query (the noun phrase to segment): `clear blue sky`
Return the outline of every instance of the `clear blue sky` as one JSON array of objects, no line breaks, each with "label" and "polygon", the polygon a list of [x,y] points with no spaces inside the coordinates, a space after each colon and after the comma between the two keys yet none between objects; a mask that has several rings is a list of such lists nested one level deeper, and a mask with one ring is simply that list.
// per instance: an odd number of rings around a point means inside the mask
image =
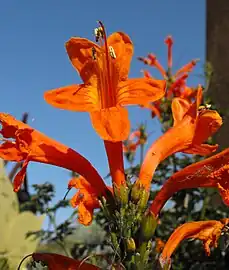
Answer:
[{"label": "clear blue sky", "polygon": [[[81,83],[81,79],[71,65],[65,52],[64,43],[72,36],[79,36],[94,39],[92,34],[98,19],[104,21],[108,34],[117,31],[123,31],[130,35],[135,45],[135,53],[132,63],[130,77],[142,77],[140,70],[145,67],[135,57],[144,56],[153,51],[164,65],[166,62],[167,52],[163,42],[165,37],[170,33],[173,37],[175,42],[174,51],[174,67],[178,68],[193,58],[201,58],[201,62],[195,70],[194,74],[190,79],[190,83],[195,85],[199,80],[198,76],[202,71],[205,55],[205,1],[195,0],[191,1],[175,0],[146,0],[142,1],[124,0],[107,1],[103,0],[92,1],[68,0],[8,0],[0,2],[0,72],[1,94],[1,111],[11,113],[19,119],[24,111],[30,112],[30,123],[33,127],[63,143],[75,149],[91,161],[103,177],[108,172],[106,156],[104,151],[102,142],[93,130],[87,113],[77,113],[59,110],[52,107],[45,103],[43,96],[44,91],[63,86],[77,83]],[[64,169],[36,163],[30,163],[28,170],[30,184],[50,181],[55,184],[57,192],[57,199],[62,198],[69,179],[69,173]],[[159,126],[157,121],[151,121],[149,111],[138,108],[130,108],[130,118],[134,127],[146,118],[148,122],[149,131],[154,131],[151,141],[159,135]]]}]

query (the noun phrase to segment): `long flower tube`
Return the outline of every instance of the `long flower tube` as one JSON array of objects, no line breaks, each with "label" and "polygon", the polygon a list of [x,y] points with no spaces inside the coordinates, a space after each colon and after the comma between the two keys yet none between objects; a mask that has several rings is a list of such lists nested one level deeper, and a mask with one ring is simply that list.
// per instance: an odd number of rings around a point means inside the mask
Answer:
[{"label": "long flower tube", "polygon": [[219,191],[225,204],[229,206],[229,147],[223,151],[213,156],[206,159],[190,165],[179,171],[170,177],[165,183],[159,191],[153,201],[150,207],[150,212],[157,216],[164,205],[172,196],[175,193],[183,189],[197,188],[200,187],[214,188],[218,188]]},{"label": "long flower tube", "polygon": [[3,137],[1,140],[3,142],[0,146],[0,157],[5,160],[20,162],[23,161],[23,165],[21,169],[14,178],[14,191],[18,191],[23,182],[28,164],[32,161],[49,164],[64,168],[76,172],[85,177],[90,184],[94,187],[98,195],[106,195],[107,188],[100,175],[88,160],[72,149],[52,139],[22,122],[17,120],[13,116],[4,113],[0,113],[0,122],[2,126],[0,133]]}]

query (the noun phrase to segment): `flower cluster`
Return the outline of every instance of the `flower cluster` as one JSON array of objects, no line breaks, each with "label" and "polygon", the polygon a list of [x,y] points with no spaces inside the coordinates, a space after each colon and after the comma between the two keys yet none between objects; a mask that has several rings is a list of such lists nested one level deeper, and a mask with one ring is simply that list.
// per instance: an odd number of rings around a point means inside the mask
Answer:
[{"label": "flower cluster", "polygon": [[[36,162],[45,163],[65,168],[77,173],[81,176],[69,180],[68,189],[73,188],[79,189],[71,200],[71,205],[78,208],[79,222],[85,225],[92,224],[94,209],[102,207],[105,217],[111,220],[111,239],[115,252],[119,254],[119,260],[122,264],[128,253],[132,254],[131,260],[141,269],[147,262],[146,256],[139,257],[140,252],[148,254],[151,249],[150,241],[158,224],[158,217],[163,206],[174,193],[182,189],[198,187],[217,187],[225,204],[229,205],[229,149],[195,164],[189,166],[179,171],[166,181],[152,202],[148,202],[151,184],[156,169],[161,162],[169,156],[179,152],[205,156],[214,153],[218,146],[206,143],[207,139],[219,129],[222,124],[222,119],[218,113],[207,106],[201,106],[202,98],[202,87],[198,86],[195,91],[186,86],[186,79],[196,62],[192,61],[173,75],[171,74],[172,62],[172,37],[167,37],[166,42],[168,49],[168,71],[164,70],[154,55],[150,54],[147,58],[141,58],[146,64],[157,67],[164,78],[160,80],[153,78],[147,73],[144,78],[127,78],[133,53],[133,45],[129,36],[121,32],[117,32],[107,37],[103,24],[99,22],[100,26],[95,31],[96,43],[84,38],[73,37],[66,44],[66,48],[70,61],[81,77],[84,83],[78,85],[71,85],[47,91],[44,95],[46,102],[55,107],[68,110],[89,112],[94,129],[103,141],[108,160],[112,183],[112,187],[107,187],[104,181],[97,171],[90,162],[76,151],[50,138],[29,126],[17,120],[9,114],[0,113],[2,143],[0,147],[0,157],[10,161],[23,162],[22,168],[14,179],[14,190],[17,192],[22,184],[29,162]],[[173,126],[169,129],[150,146],[141,164],[139,175],[133,184],[127,179],[124,169],[123,152],[135,152],[138,146],[145,143],[148,135],[141,128],[130,135],[130,125],[126,105],[152,106],[155,115],[160,116],[160,100],[164,97],[170,97],[173,120]],[[161,247],[162,251],[160,262],[163,267],[170,264],[170,258],[177,245],[185,238],[197,238],[203,241],[206,252],[210,253],[209,247],[217,245],[217,241],[224,227],[229,223],[229,218],[218,221],[203,221],[187,223],[176,229],[166,244]],[[33,254],[34,260],[43,260],[49,265],[49,269],[71,269],[72,265],[80,265],[77,261],[62,256],[47,254]],[[99,269],[92,266],[84,269]],[[118,238],[124,236],[121,240],[121,245]],[[123,145],[125,139],[127,143]]]}]

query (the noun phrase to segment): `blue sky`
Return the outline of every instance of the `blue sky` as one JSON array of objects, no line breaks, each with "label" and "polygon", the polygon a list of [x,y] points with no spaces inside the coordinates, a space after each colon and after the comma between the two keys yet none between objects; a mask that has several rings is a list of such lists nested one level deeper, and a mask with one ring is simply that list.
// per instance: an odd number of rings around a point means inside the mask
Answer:
[{"label": "blue sky", "polygon": [[[155,52],[162,64],[166,64],[167,52],[164,43],[164,38],[170,33],[174,39],[174,69],[178,68],[193,58],[201,58],[200,63],[189,80],[191,85],[195,85],[200,81],[198,76],[202,71],[205,55],[205,1],[195,0],[191,1],[151,0],[138,1],[122,0],[109,1],[45,0],[9,0],[0,2],[0,71],[1,93],[1,111],[10,113],[19,119],[24,111],[30,112],[30,125],[51,137],[75,149],[91,161],[102,176],[108,173],[107,161],[102,142],[92,128],[89,117],[87,113],[78,113],[56,109],[45,103],[43,96],[43,91],[71,84],[81,83],[81,79],[71,65],[65,52],[64,43],[72,36],[80,36],[93,40],[93,29],[97,26],[96,21],[101,20],[105,24],[108,34],[117,31],[124,31],[131,37],[135,46],[135,54],[131,65],[130,77],[142,77],[140,70],[145,67],[135,57],[140,56],[145,56],[150,52]],[[69,173],[64,169],[36,163],[31,163],[28,168],[29,180],[30,185],[49,181],[55,184],[57,192],[57,199],[62,198],[69,179]],[[150,141],[154,140],[159,134],[159,126],[157,121],[151,121],[149,111],[138,108],[131,108],[129,112],[133,128],[142,121],[147,119],[149,131],[154,131]]]}]

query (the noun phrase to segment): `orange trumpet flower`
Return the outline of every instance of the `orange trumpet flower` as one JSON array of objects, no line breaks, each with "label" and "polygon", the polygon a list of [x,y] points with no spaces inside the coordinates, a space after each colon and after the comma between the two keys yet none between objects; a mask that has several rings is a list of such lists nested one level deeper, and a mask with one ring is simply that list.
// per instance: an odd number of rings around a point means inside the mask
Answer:
[{"label": "orange trumpet flower", "polygon": [[218,188],[219,191],[225,204],[229,206],[229,148],[226,149],[218,154],[206,159],[190,165],[179,171],[170,177],[165,183],[156,196],[150,207],[150,212],[157,216],[164,205],[167,201],[174,193],[184,189],[203,187]]},{"label": "orange trumpet flower", "polygon": [[182,240],[191,238],[196,239],[203,241],[205,251],[208,256],[210,255],[210,247],[217,247],[217,243],[223,229],[229,222],[229,218],[225,218],[218,221],[216,220],[202,221],[186,223],[178,227],[172,234],[166,243],[162,253],[160,257],[160,262],[162,266],[170,264],[171,259],[170,258],[176,248]]},{"label": "orange trumpet flower", "polygon": [[107,188],[101,177],[96,170],[88,160],[72,149],[54,140],[39,132],[23,122],[17,120],[9,114],[0,113],[0,122],[2,125],[0,132],[4,138],[0,139],[4,142],[0,145],[0,157],[6,160],[19,162],[24,160],[23,166],[14,179],[14,191],[18,191],[24,179],[27,167],[29,162],[32,161],[54,165],[60,167],[62,167],[80,174],[86,178],[96,190],[98,194],[105,195]]},{"label": "orange trumpet flower", "polygon": [[139,181],[144,185],[146,189],[149,189],[155,169],[160,162],[169,156],[177,152],[181,152],[193,154],[205,155],[209,155],[217,149],[218,145],[203,144],[208,138],[210,136],[215,133],[222,124],[222,120],[219,114],[215,111],[207,109],[199,110],[199,107],[202,96],[202,90],[200,87],[197,92],[196,101],[192,104],[185,100],[180,98],[174,98],[172,104],[172,108],[174,123],[173,127],[171,128],[154,142],[151,146],[146,155],[140,170]]},{"label": "orange trumpet flower", "polygon": [[[173,97],[179,97],[187,99],[191,102],[193,98],[196,94],[195,95],[195,90],[186,86],[186,81],[190,72],[191,72],[193,68],[196,64],[198,60],[193,60],[189,63],[180,69],[174,74],[172,74],[172,54],[173,40],[171,36],[169,36],[165,39],[165,43],[168,48],[168,59],[167,70],[163,68],[155,55],[149,54],[147,58],[141,57],[137,58],[145,64],[156,68],[167,81],[167,90],[164,97],[170,100]],[[149,109],[150,109],[152,113],[152,117],[158,116],[159,120],[162,112],[161,105],[163,102],[160,100],[156,100],[150,107],[147,103],[142,106]],[[149,72],[143,69],[144,76],[147,78],[152,78]]]},{"label": "orange trumpet flower", "polygon": [[98,45],[88,39],[73,37],[66,43],[66,49],[73,66],[78,72],[84,83],[79,85],[72,85],[48,91],[44,95],[45,100],[53,106],[58,108],[75,111],[85,111],[90,113],[93,127],[102,139],[113,142],[120,141],[127,139],[130,129],[127,110],[121,106],[143,104],[160,99],[165,93],[165,81],[148,78],[128,79],[130,64],[133,53],[133,45],[131,39],[125,33],[119,32],[114,33],[107,38],[104,27],[100,21],[101,27],[96,29],[96,38],[100,45]]},{"label": "orange trumpet flower", "polygon": [[47,265],[49,270],[78,270],[76,269],[85,270],[97,270],[101,269],[95,266],[96,265],[89,264],[85,262],[73,259],[59,254],[51,253],[33,253],[32,256],[33,260],[39,262],[39,261],[43,262]]},{"label": "orange trumpet flower", "polygon": [[[68,189],[74,188],[78,189],[78,192],[74,195],[70,201],[71,204],[74,208],[78,206],[78,221],[82,224],[87,226],[91,224],[93,217],[94,208],[95,209],[100,207],[100,205],[98,199],[98,195],[96,190],[95,189],[84,177],[80,176],[79,177],[75,177],[70,180],[68,184]],[[110,187],[106,187],[112,192],[113,192],[112,188]]]},{"label": "orange trumpet flower", "polygon": [[186,78],[196,64],[198,60],[193,60],[179,69],[173,76],[172,71],[172,52],[173,40],[171,36],[168,36],[165,40],[165,44],[167,45],[168,49],[168,53],[167,70],[164,69],[154,54],[150,53],[147,58],[143,57],[139,57],[137,58],[145,64],[156,68],[160,72],[162,76],[170,81],[171,85],[172,88],[174,83],[182,78],[182,76],[186,76]]}]

